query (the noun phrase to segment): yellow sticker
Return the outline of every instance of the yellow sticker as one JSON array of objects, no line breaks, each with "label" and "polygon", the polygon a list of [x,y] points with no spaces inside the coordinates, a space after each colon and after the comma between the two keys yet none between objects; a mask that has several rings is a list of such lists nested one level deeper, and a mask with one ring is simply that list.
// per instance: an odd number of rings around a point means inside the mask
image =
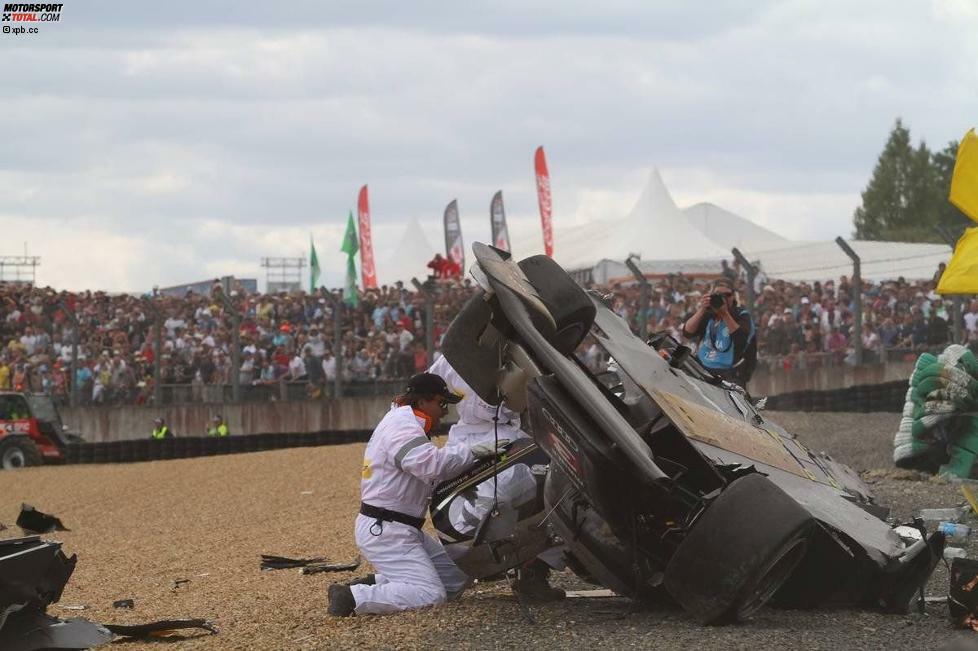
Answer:
[{"label": "yellow sticker", "polygon": [[372,470],[369,459],[365,458],[363,460],[362,471],[361,475],[363,479],[370,479],[372,475]]}]

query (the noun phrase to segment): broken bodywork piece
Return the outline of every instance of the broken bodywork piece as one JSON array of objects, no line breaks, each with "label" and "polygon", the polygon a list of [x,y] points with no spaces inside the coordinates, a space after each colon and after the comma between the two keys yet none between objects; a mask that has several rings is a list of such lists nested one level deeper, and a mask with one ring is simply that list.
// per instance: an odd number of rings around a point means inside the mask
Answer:
[{"label": "broken bodywork piece", "polygon": [[[475,276],[485,292],[466,305],[447,331],[442,347],[447,360],[484,401],[525,411],[524,428],[533,438],[532,452],[550,457],[536,499],[482,510],[483,520],[462,532],[453,513],[473,507],[479,482],[490,481],[519,461],[529,446],[508,450],[505,462],[479,462],[462,475],[435,488],[431,516],[449,552],[463,570],[477,577],[490,576],[536,556],[542,548],[562,544],[570,567],[585,578],[634,599],[672,599],[704,623],[744,619],[769,600],[797,608],[829,603],[883,605],[888,610],[905,611],[941,556],[944,536],[919,532],[917,538],[903,539],[885,519],[887,511],[874,502],[870,489],[853,470],[827,456],[815,454],[761,413],[746,392],[715,377],[678,343],[664,335],[644,343],[601,300],[585,293],[553,260],[539,255],[516,263],[507,253],[477,243]],[[601,373],[589,368],[576,353],[586,337],[610,363]]]},{"label": "broken bodywork piece", "polygon": [[[147,637],[153,635],[163,635],[176,630],[195,628],[217,633],[217,629],[208,621],[200,619],[166,620],[138,625],[101,625],[80,618],[60,619],[46,614],[46,608],[59,600],[76,564],[77,556],[66,557],[59,542],[44,541],[37,535],[0,541],[0,648],[4,651],[33,651],[41,649],[84,649],[97,647],[113,640],[116,635],[127,637]],[[114,606],[127,602],[130,609],[133,603],[132,599],[115,602]]]},{"label": "broken bodywork piece", "polygon": [[192,629],[204,630],[211,634],[218,634],[218,630],[212,622],[202,619],[179,619],[177,620],[163,620],[136,625],[105,624],[105,628],[120,637],[133,638],[162,637],[168,636],[178,631]]},{"label": "broken bodywork piece", "polygon": [[60,543],[41,540],[38,535],[0,541],[0,649],[7,651],[29,651],[35,649],[70,649],[91,648],[111,641],[113,635],[105,628],[83,619],[60,620],[45,613],[47,606],[58,601],[76,563],[76,556],[66,557],[62,551]]},{"label": "broken bodywork piece", "polygon": [[39,511],[29,504],[23,503],[16,524],[26,532],[37,534],[48,533],[56,531],[69,531],[59,518]]},{"label": "broken bodywork piece", "polygon": [[324,557],[301,559],[262,554],[260,568],[264,571],[283,569],[301,568],[301,574],[311,574],[327,572],[352,571],[357,569],[361,562],[359,557],[350,563],[330,563],[328,559]]}]

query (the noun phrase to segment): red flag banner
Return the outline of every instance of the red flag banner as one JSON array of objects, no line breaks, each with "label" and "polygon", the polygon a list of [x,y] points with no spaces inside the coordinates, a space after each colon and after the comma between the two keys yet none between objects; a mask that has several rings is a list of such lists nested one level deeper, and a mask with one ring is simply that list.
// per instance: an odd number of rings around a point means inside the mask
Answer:
[{"label": "red flag banner", "polygon": [[446,256],[456,264],[460,273],[464,274],[465,264],[464,244],[463,242],[458,209],[457,200],[452,200],[445,209],[444,218],[444,225],[446,249]]},{"label": "red flag banner", "polygon": [[491,217],[491,229],[493,246],[506,251],[510,251],[510,243],[506,221],[502,193],[501,189],[493,196],[490,209]]},{"label": "red flag banner", "polygon": [[358,215],[362,282],[364,289],[377,288],[377,282],[372,245],[368,192],[368,186],[364,185],[360,191],[358,201]]},{"label": "red flag banner", "polygon": [[545,254],[553,258],[552,208],[550,179],[543,147],[539,146],[535,153],[535,168],[539,206],[542,226]]}]

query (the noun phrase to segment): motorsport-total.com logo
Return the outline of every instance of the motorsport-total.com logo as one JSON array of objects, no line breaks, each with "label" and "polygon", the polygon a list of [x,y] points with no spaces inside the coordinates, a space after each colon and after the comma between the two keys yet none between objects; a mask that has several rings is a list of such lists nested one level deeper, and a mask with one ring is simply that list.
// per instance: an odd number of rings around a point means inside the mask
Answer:
[{"label": "motorsport-total.com logo", "polygon": [[[29,26],[33,23],[50,22],[59,22],[63,5],[62,3],[4,3],[0,22],[5,23],[2,28],[3,34],[15,34],[38,33],[38,28]],[[15,27],[6,23],[18,23]]]}]

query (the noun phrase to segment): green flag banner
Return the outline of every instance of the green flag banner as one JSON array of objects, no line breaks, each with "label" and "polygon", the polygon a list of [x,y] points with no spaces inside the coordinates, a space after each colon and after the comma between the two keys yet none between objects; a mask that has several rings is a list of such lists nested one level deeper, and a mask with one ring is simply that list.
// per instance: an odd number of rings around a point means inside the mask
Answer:
[{"label": "green flag banner", "polygon": [[310,235],[310,285],[309,292],[311,293],[315,292],[317,284],[321,274],[321,271],[314,243]]},{"label": "green flag banner", "polygon": [[359,245],[356,230],[356,226],[352,212],[350,210],[347,227],[340,251],[347,254],[347,271],[344,301],[348,304],[355,307],[358,303],[358,297],[356,281],[357,277],[355,260],[355,256],[359,249]]}]

